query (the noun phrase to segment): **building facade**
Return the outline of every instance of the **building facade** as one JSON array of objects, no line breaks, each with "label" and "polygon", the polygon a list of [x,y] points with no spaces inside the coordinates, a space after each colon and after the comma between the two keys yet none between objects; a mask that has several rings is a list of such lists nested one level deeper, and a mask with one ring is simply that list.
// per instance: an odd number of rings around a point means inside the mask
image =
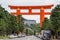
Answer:
[{"label": "building facade", "polygon": [[30,26],[36,24],[36,20],[24,20],[24,25]]}]

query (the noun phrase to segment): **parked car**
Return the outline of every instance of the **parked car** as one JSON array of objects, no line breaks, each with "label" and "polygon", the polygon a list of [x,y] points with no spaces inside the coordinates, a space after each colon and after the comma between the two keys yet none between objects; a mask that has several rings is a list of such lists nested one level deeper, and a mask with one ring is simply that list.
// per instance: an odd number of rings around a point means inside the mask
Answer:
[{"label": "parked car", "polygon": [[18,37],[25,37],[27,35],[23,34],[18,34]]},{"label": "parked car", "polygon": [[41,33],[41,39],[44,40],[50,40],[51,36],[51,34],[50,30],[42,30]]},{"label": "parked car", "polygon": [[17,38],[19,36],[12,34],[7,36],[9,37],[7,38]]}]

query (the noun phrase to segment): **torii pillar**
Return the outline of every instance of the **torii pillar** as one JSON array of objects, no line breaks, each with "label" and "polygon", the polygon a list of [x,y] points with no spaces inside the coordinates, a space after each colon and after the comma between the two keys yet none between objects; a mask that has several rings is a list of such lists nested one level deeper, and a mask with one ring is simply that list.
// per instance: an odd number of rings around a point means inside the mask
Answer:
[{"label": "torii pillar", "polygon": [[[39,6],[13,6],[9,5],[10,9],[15,9],[16,10],[16,14],[15,12],[10,13],[13,15],[17,15],[18,17],[19,13],[21,15],[40,15],[40,28],[42,28],[42,23],[44,20],[44,15],[50,15],[50,12],[44,12],[44,9],[52,9],[50,8],[54,5],[52,4],[53,5],[49,5]],[[28,9],[29,12],[25,13],[26,12],[20,12],[21,9]],[[40,9],[40,13],[38,12],[34,12],[33,14],[32,9]]]}]

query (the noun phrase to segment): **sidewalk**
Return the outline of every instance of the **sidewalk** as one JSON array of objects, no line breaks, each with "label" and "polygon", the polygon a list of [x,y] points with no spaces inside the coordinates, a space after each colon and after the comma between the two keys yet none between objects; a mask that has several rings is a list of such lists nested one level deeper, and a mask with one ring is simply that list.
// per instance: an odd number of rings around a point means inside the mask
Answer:
[{"label": "sidewalk", "polygon": [[54,40],[58,40],[56,39],[51,39]]},{"label": "sidewalk", "polygon": [[10,40],[8,39],[0,39],[1,40]]},{"label": "sidewalk", "polygon": [[60,39],[51,39],[54,40],[60,40]]}]

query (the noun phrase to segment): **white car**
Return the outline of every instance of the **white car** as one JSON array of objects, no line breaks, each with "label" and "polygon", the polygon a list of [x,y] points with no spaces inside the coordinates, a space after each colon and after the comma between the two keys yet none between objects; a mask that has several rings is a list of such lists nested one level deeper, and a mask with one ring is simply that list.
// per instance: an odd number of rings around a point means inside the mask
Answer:
[{"label": "white car", "polygon": [[27,35],[23,34],[19,34],[18,37],[25,37]]},{"label": "white car", "polygon": [[7,37],[12,38],[17,38],[19,36],[15,35],[15,36],[12,34]]},{"label": "white car", "polygon": [[23,35],[19,34],[18,33],[18,37],[21,37]]},{"label": "white car", "polygon": [[23,34],[22,33],[22,37],[25,37],[27,35]]}]

